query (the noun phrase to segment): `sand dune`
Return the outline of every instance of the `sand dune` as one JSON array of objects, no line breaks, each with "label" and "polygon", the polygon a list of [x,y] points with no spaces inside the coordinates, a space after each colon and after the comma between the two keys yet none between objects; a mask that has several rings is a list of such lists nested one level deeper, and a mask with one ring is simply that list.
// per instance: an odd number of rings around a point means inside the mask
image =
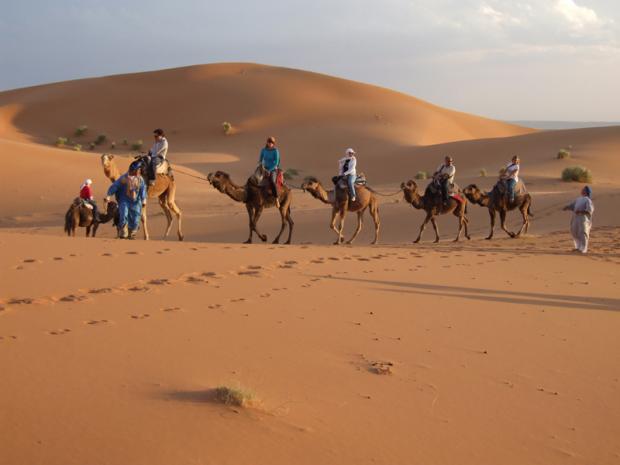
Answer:
[{"label": "sand dune", "polygon": [[[614,175],[620,168],[620,127],[540,132],[444,109],[389,90],[302,71],[247,64],[220,64],[66,82],[0,93],[0,147],[4,172],[0,188],[0,411],[0,465],[63,464],[381,464],[618,464],[620,422],[618,317],[619,214],[620,184]],[[523,160],[522,174],[532,195],[534,216],[529,235],[516,241],[499,234],[493,242],[482,240],[488,231],[488,212],[477,206],[468,207],[472,240],[453,245],[457,221],[450,215],[438,219],[442,242],[434,246],[430,229],[421,245],[411,245],[424,215],[395,196],[381,196],[382,246],[368,247],[372,233],[368,221],[355,247],[332,247],[333,233],[328,227],[329,208],[301,191],[294,190],[295,246],[239,245],[247,236],[246,208],[214,190],[200,177],[216,169],[228,170],[241,184],[254,167],[260,146],[268,133],[278,136],[286,167],[301,170],[293,185],[309,174],[328,181],[345,146],[358,148],[360,166],[379,193],[390,194],[419,171],[433,171],[448,152],[456,159],[458,183],[492,187],[496,171],[516,152]],[[187,242],[117,241],[111,224],[101,226],[98,239],[61,237],[64,213],[84,178],[91,177],[99,200],[108,186],[98,159],[111,140],[121,169],[131,161],[131,150],[119,141],[147,139],[156,125],[168,130]],[[577,194],[580,184],[559,181],[561,169],[578,163],[594,172],[595,227],[589,256],[573,255],[566,228],[569,216],[560,209]],[[253,390],[255,399],[252,409],[214,403],[213,389],[222,384]],[[155,201],[149,204],[151,237],[160,238],[164,221]],[[273,209],[264,213],[260,227],[272,239],[280,221]],[[70,136],[85,147],[81,152],[53,147],[57,136]],[[85,149],[98,133],[106,133],[108,142],[92,151]],[[234,135],[225,136],[220,128],[225,119],[234,125]],[[84,123],[90,127],[86,136],[74,138],[73,130]],[[570,146],[571,159],[556,160],[557,150]],[[518,215],[509,215],[509,228],[518,226]]]}]

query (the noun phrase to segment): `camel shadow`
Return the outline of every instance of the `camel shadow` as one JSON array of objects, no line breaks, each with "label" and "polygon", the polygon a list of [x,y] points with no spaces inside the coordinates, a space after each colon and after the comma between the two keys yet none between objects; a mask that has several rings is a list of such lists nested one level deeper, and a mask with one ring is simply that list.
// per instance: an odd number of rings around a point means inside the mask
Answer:
[{"label": "camel shadow", "polygon": [[379,289],[388,292],[447,297],[452,297],[487,302],[521,304],[520,305],[552,307],[570,309],[616,311],[620,311],[620,299],[588,296],[589,297],[570,295],[550,294],[531,292],[499,290],[484,288],[473,288],[456,286],[395,281],[331,276],[329,277],[321,276],[321,278],[385,286]]}]

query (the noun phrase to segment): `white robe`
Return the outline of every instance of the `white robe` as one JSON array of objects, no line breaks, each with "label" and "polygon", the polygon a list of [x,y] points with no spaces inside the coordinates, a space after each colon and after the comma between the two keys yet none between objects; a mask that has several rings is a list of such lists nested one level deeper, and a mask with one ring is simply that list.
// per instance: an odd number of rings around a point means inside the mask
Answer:
[{"label": "white robe", "polygon": [[[583,253],[587,253],[590,233],[592,222],[592,215],[594,211],[594,206],[591,199],[585,196],[581,196],[569,205],[570,208],[573,212],[570,224],[570,230],[573,238],[575,249]],[[576,211],[585,211],[585,214],[577,214]]]}]

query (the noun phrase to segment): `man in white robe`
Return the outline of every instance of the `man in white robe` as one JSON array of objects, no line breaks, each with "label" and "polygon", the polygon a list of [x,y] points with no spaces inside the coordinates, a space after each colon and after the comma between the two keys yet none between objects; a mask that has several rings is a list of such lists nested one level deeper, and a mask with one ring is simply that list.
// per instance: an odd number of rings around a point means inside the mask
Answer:
[{"label": "man in white robe", "polygon": [[592,217],[594,210],[594,206],[591,199],[592,191],[589,186],[585,186],[581,192],[581,196],[573,202],[565,207],[564,210],[569,210],[573,212],[570,224],[570,229],[574,243],[574,252],[587,253],[590,233],[592,222]]}]

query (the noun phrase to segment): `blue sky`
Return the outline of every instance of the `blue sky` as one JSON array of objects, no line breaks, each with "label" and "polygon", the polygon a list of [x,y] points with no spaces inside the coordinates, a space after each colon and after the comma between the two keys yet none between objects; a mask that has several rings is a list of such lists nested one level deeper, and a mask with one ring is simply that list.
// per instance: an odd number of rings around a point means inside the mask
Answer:
[{"label": "blue sky", "polygon": [[390,87],[450,108],[502,119],[581,120],[620,121],[620,0],[286,0],[238,1],[184,0],[173,1],[151,0],[59,0],[51,1],[18,0],[5,2],[0,20],[0,90],[70,79],[224,61],[249,61],[311,70]]}]

